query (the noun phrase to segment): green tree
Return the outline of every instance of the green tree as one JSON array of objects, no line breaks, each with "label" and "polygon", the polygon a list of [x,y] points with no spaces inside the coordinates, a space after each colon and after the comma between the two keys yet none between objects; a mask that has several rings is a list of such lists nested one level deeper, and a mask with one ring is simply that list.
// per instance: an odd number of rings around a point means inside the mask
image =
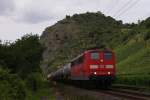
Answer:
[{"label": "green tree", "polygon": [[26,94],[25,85],[24,85],[22,80],[16,75],[14,74],[10,74],[8,70],[4,70],[0,68],[0,100],[25,100]]},{"label": "green tree", "polygon": [[13,43],[12,43],[9,45],[5,45],[5,49],[3,46],[2,52],[1,52],[3,56],[0,57],[4,62],[9,69],[10,69],[12,73],[17,73],[23,78],[24,78],[29,74],[33,72],[39,72],[40,70],[40,66],[39,68],[40,62],[40,61],[42,58],[42,54],[43,48],[40,43],[39,40],[39,36],[37,35],[28,34],[24,36],[20,39],[19,39]]}]

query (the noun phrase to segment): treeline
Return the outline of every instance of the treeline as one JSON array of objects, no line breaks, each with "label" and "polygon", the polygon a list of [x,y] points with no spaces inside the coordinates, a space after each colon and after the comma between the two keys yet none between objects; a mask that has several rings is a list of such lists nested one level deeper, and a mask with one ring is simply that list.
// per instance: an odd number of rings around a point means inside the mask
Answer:
[{"label": "treeline", "polygon": [[42,59],[42,54],[43,48],[40,43],[39,40],[39,36],[37,35],[28,34],[19,39],[12,43],[7,42],[5,43],[0,42],[0,100],[25,100],[28,95],[29,91],[32,92],[36,92],[40,86],[41,85],[40,83],[42,80],[42,76],[40,67],[40,62]]}]

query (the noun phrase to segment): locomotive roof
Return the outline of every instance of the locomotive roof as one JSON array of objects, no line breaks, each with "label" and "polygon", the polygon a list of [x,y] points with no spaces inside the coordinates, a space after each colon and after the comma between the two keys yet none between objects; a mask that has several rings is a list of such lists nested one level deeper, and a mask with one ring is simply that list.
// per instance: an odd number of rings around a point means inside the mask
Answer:
[{"label": "locomotive roof", "polygon": [[82,53],[70,61],[71,62],[72,62],[77,59],[84,55],[86,53],[94,52],[98,51],[101,52],[99,51],[104,52],[112,52],[112,50],[108,49],[103,50],[95,49],[90,49],[88,50],[87,50]]},{"label": "locomotive roof", "polygon": [[112,50],[108,49],[103,50],[95,49],[93,50],[86,50],[84,53],[97,52],[112,52]]}]

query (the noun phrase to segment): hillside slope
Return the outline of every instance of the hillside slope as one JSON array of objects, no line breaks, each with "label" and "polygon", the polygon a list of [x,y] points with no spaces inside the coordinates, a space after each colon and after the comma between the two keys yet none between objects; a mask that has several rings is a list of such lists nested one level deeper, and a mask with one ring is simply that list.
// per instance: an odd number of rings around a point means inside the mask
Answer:
[{"label": "hillside slope", "polygon": [[58,22],[54,25],[46,28],[41,37],[41,43],[46,47],[45,51],[43,55],[44,61],[43,61],[41,66],[45,73],[48,73],[58,68],[59,68],[59,66],[64,64],[68,62],[73,58],[88,48],[93,47],[99,47],[100,49],[109,48],[113,49],[116,53],[117,59],[117,72],[118,76],[124,74],[124,75],[129,74],[136,74],[140,73],[140,74],[144,73],[148,75],[150,74],[150,60],[149,62],[150,56],[149,54],[150,50],[150,18],[138,24],[127,24],[123,25],[121,21],[117,21],[114,19],[108,16],[106,16],[99,12],[95,13],[90,13],[88,12],[84,14],[76,14],[72,16],[66,16],[66,18]]},{"label": "hillside slope", "polygon": [[[120,33],[121,31],[122,24],[121,21],[115,21],[113,18],[104,16],[104,15],[99,12],[95,13],[87,13],[78,15],[76,14],[71,17],[70,16],[66,16],[66,18],[58,22],[54,25],[47,28],[46,28],[41,37],[41,41],[46,47],[46,49],[43,55],[44,59],[44,61],[42,64],[42,66],[46,71],[48,66],[49,67],[51,71],[54,67],[54,69],[58,66],[67,62],[74,57],[79,54],[86,49],[90,47],[96,46],[100,48],[109,47],[113,47],[112,45],[116,46],[118,44],[117,40],[118,41],[120,41],[116,38],[113,37],[120,37],[120,35],[116,33]],[[113,41],[117,41],[114,43],[113,42]]]}]

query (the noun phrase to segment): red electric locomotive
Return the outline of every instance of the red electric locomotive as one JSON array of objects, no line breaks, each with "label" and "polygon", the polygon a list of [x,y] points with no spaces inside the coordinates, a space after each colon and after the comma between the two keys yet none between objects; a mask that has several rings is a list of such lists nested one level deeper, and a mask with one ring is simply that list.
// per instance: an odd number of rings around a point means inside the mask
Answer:
[{"label": "red electric locomotive", "polygon": [[90,49],[92,50],[87,50],[80,55],[75,58],[74,59],[69,62],[71,63],[69,63],[64,66],[63,66],[55,72],[49,74],[48,77],[49,78],[55,80],[72,80],[74,81],[95,82],[102,85],[107,86],[111,85],[111,83],[115,76],[115,57],[114,52],[113,52],[110,50],[105,50],[101,51],[98,49]]}]

